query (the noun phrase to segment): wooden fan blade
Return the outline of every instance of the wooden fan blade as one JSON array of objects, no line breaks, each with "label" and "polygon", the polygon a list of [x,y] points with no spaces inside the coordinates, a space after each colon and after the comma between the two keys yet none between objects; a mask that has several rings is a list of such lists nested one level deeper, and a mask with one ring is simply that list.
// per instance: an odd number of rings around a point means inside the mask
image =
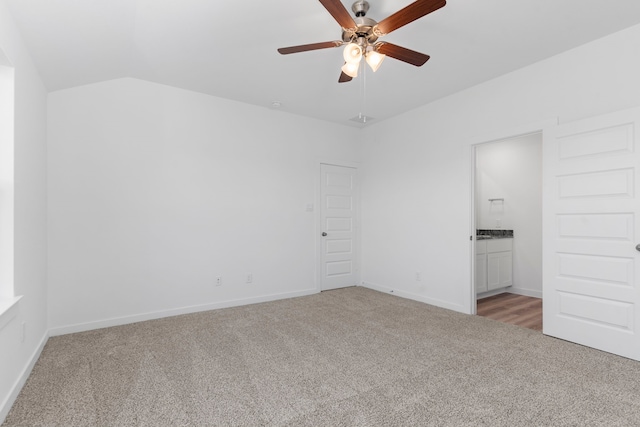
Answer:
[{"label": "wooden fan blade", "polygon": [[290,47],[280,48],[278,50],[279,53],[284,55],[289,54],[302,52],[321,49],[330,48],[340,47],[344,43],[341,41],[332,41],[330,42],[325,42],[294,46]]},{"label": "wooden fan blade", "polygon": [[343,72],[342,71],[338,81],[340,83],[348,82],[352,80],[352,77]]},{"label": "wooden fan blade", "polygon": [[446,0],[418,0],[379,22],[376,28],[376,34],[380,36],[387,34],[436,10],[445,6],[446,4]]},{"label": "wooden fan blade", "polygon": [[408,49],[400,46],[385,42],[376,43],[376,51],[380,53],[415,66],[421,66],[429,60],[431,56]]},{"label": "wooden fan blade", "polygon": [[357,26],[354,20],[349,13],[340,0],[319,0],[320,2],[333,17],[342,28],[347,29],[355,29]]}]

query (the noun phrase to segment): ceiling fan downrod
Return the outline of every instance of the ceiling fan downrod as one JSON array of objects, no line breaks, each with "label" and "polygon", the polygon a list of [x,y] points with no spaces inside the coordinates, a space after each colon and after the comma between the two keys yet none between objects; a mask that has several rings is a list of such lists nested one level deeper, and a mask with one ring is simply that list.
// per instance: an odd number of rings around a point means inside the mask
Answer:
[{"label": "ceiling fan downrod", "polygon": [[352,6],[352,10],[354,13],[356,17],[364,17],[368,11],[370,6],[368,2],[365,0],[359,0],[355,2],[354,2]]}]

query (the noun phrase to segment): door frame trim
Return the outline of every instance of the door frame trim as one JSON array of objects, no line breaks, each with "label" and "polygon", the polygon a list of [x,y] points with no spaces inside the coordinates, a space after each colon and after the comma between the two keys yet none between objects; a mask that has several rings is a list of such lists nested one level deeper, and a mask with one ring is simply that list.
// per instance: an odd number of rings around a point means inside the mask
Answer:
[{"label": "door frame trim", "polygon": [[360,175],[360,162],[345,160],[339,160],[327,158],[316,158],[315,188],[315,213],[314,239],[315,253],[315,281],[317,293],[322,291],[322,239],[319,237],[322,231],[321,216],[322,203],[321,198],[321,184],[322,165],[328,165],[353,168],[358,172],[355,192],[356,196],[355,229],[355,246],[357,253],[356,260],[356,283],[360,285],[361,277],[362,254],[360,242],[361,235],[360,230],[360,202],[361,198]]},{"label": "door frame trim", "polygon": [[557,126],[560,118],[556,117],[537,122],[505,129],[474,137],[468,140],[468,144],[470,148],[469,167],[470,173],[469,177],[470,191],[470,208],[469,235],[474,236],[469,243],[470,273],[468,291],[462,306],[467,308],[467,314],[477,315],[476,285],[475,280],[475,264],[476,258],[475,249],[476,199],[476,150],[479,145],[511,139],[533,134],[538,133],[542,135],[545,129],[552,126]]}]

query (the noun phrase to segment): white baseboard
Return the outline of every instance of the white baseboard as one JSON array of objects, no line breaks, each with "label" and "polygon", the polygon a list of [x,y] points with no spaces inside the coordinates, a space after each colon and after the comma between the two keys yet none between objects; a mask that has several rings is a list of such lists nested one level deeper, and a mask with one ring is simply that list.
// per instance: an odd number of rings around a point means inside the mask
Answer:
[{"label": "white baseboard", "polygon": [[318,290],[315,288],[307,290],[287,293],[273,294],[256,297],[225,301],[207,304],[183,307],[172,309],[145,313],[84,323],[70,325],[51,328],[49,330],[49,336],[55,336],[92,330],[115,326],[168,317],[211,310],[234,307],[252,304],[272,301],[316,294]]},{"label": "white baseboard", "polygon": [[520,288],[509,288],[508,292],[515,294],[526,296],[528,296],[538,298],[542,298],[542,291],[528,289]]},{"label": "white baseboard", "polygon": [[498,289],[480,293],[476,295],[476,300],[487,298],[492,296],[501,294],[506,292],[509,293],[513,293],[510,288],[500,288]]},{"label": "white baseboard", "polygon": [[363,281],[360,286],[374,290],[417,301],[462,313],[467,314],[467,309],[462,305],[453,303],[439,299],[431,298],[409,292],[403,291],[380,285],[369,282]]},{"label": "white baseboard", "polygon": [[540,291],[528,289],[520,288],[506,287],[508,288],[502,288],[482,293],[477,295],[477,299],[481,299],[486,298],[503,293],[508,293],[538,298],[542,298],[542,292]]},{"label": "white baseboard", "polygon": [[29,362],[25,367],[11,389],[11,391],[5,400],[0,405],[0,424],[3,423],[10,410],[31,373],[32,370],[40,356],[49,337],[48,332],[45,332],[40,342],[31,356]]}]

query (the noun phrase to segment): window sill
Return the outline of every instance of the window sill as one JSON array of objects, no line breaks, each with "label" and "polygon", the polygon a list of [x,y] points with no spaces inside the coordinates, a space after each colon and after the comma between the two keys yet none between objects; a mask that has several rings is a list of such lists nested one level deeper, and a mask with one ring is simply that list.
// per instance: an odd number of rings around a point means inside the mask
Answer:
[{"label": "window sill", "polygon": [[19,297],[7,298],[0,298],[0,331],[12,320],[16,317],[18,310],[18,303],[23,296],[17,296]]}]

